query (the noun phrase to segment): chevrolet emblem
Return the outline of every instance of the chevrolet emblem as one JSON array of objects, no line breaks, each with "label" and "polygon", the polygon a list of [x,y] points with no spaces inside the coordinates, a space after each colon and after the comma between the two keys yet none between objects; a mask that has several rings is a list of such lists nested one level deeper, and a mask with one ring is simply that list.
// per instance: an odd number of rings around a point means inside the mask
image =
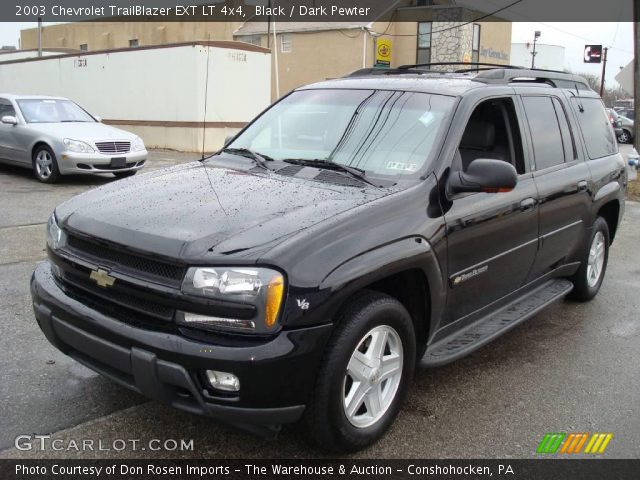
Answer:
[{"label": "chevrolet emblem", "polygon": [[110,276],[108,272],[100,268],[96,270],[91,272],[90,279],[96,281],[97,285],[104,288],[113,286],[116,280],[114,277]]}]

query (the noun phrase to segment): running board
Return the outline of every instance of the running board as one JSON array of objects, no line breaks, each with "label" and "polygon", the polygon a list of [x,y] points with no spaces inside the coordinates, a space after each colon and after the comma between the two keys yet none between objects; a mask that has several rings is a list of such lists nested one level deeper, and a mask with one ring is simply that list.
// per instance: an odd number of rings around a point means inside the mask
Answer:
[{"label": "running board", "polygon": [[565,279],[554,279],[543,284],[525,296],[520,298],[491,314],[481,319],[462,330],[428,347],[426,352],[420,363],[420,367],[436,367],[454,361],[474,351],[524,321],[532,317],[547,306],[564,297],[573,289],[573,284]]}]

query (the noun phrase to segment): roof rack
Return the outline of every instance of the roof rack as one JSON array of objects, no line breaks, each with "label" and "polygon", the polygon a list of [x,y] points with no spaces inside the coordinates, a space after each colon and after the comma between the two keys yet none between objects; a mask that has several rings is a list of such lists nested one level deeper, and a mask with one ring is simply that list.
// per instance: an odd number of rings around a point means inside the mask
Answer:
[{"label": "roof rack", "polygon": [[[436,62],[432,63],[426,63],[414,64],[402,65],[396,68],[399,70],[405,70],[420,69],[421,67],[444,66],[462,66],[466,67],[464,71],[472,71],[476,69],[469,68],[473,66],[482,67],[493,67],[509,69],[515,69],[522,68],[516,66],[500,64],[491,63],[473,62]],[[452,73],[458,73],[457,71]]]},{"label": "roof rack", "polygon": [[[556,88],[566,88],[582,90],[590,90],[587,80],[581,76],[554,70],[538,69],[531,69],[510,65],[474,62],[440,62],[436,63],[430,63],[403,65],[393,69],[369,68],[357,70],[346,76],[353,77],[373,75],[431,74],[464,73],[478,72],[471,80],[489,84],[530,83],[540,83],[549,85]],[[434,66],[463,66],[463,68],[448,72],[437,70],[430,70],[423,68]]]},{"label": "roof rack", "polygon": [[479,72],[474,78],[475,81],[491,84],[505,84],[521,82],[532,83],[545,83],[557,88],[575,88],[590,89],[587,80],[578,75],[552,70],[517,68],[508,68],[506,69],[495,69]]}]

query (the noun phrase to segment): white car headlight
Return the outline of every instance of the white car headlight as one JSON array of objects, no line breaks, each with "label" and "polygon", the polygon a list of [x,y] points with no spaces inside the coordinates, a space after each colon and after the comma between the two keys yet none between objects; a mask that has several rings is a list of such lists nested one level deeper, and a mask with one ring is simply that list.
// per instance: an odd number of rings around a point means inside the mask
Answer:
[{"label": "white car headlight", "polygon": [[145,146],[143,141],[140,137],[136,137],[132,143],[133,149],[135,151],[140,151],[145,150]]},{"label": "white car headlight", "polygon": [[278,327],[278,317],[284,294],[284,276],[279,272],[265,268],[237,267],[195,267],[188,270],[182,285],[182,292],[190,295],[234,302],[249,303],[255,307],[255,315],[249,319],[229,318],[184,312],[177,321],[181,324],[199,328],[206,328],[239,331],[246,333],[270,333]]},{"label": "white car headlight", "polygon": [[53,251],[57,250],[62,247],[66,244],[66,235],[63,230],[59,228],[54,213],[50,217],[48,221],[47,228],[47,244],[49,248]]},{"label": "white car headlight", "polygon": [[95,150],[87,143],[81,141],[65,138],[63,141],[64,144],[69,151],[79,153],[93,153]]}]

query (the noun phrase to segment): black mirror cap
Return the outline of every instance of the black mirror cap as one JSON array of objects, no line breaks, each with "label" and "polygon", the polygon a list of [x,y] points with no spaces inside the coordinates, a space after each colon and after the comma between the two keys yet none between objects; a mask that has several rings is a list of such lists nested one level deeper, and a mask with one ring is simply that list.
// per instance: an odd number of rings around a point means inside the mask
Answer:
[{"label": "black mirror cap", "polygon": [[517,184],[517,173],[513,165],[503,160],[489,159],[476,159],[471,162],[468,167],[466,172],[459,171],[453,172],[449,178],[448,184],[450,192],[454,193],[467,192],[481,192],[490,193],[507,192],[513,190]]}]

